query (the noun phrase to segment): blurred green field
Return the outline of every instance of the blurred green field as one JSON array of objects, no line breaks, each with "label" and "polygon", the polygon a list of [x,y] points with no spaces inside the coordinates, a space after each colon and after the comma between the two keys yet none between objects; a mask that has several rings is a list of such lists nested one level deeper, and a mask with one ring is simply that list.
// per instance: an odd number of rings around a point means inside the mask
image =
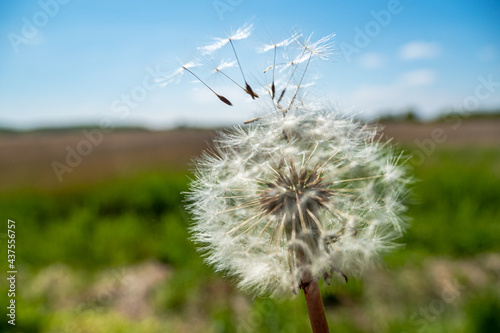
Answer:
[{"label": "blurred green field", "polygon": [[[17,263],[18,267],[17,324],[14,331],[4,318],[0,323],[0,332],[308,332],[310,328],[303,297],[279,301],[245,295],[236,290],[232,281],[215,274],[202,261],[193,244],[189,241],[187,213],[183,209],[183,197],[180,193],[187,190],[188,174],[179,170],[158,170],[131,174],[86,185],[82,184],[48,190],[25,188],[0,192],[0,210],[16,223]],[[500,148],[463,148],[441,147],[414,170],[416,180],[410,206],[411,227],[402,241],[406,245],[385,258],[384,263],[368,271],[362,279],[351,278],[347,284],[340,282],[332,286],[322,285],[331,332],[500,332]],[[6,305],[6,285],[2,283],[2,304]]]}]

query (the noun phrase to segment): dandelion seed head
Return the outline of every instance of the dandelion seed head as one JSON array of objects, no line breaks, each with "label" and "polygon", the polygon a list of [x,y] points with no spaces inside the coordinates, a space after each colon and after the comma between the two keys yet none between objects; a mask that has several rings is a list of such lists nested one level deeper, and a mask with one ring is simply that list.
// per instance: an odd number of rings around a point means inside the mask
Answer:
[{"label": "dandelion seed head", "polygon": [[193,237],[202,247],[207,261],[217,270],[236,277],[242,289],[274,295],[288,294],[301,285],[306,275],[321,278],[328,277],[338,272],[345,274],[358,274],[378,255],[391,249],[405,228],[403,200],[406,196],[406,172],[398,163],[400,159],[384,144],[376,140],[377,134],[376,128],[359,123],[334,111],[297,108],[285,116],[274,114],[264,116],[244,127],[236,127],[223,133],[214,141],[213,152],[205,154],[196,161],[195,181],[190,185],[189,206],[195,221],[192,227]]}]

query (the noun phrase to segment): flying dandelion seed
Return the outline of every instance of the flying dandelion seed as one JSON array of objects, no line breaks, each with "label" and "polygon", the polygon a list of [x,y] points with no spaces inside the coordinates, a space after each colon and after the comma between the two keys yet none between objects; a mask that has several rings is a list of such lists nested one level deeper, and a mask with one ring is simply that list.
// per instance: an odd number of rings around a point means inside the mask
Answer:
[{"label": "flying dandelion seed", "polygon": [[[242,86],[229,76],[224,70],[227,68],[235,67],[237,63],[237,61],[236,60],[231,62],[222,60],[224,61],[219,62],[221,63],[213,69],[213,73],[217,73],[222,75],[233,83],[241,89],[247,93],[249,93],[249,88],[248,83],[246,88]],[[257,96],[259,95],[255,94],[251,96],[254,97],[259,97]]]},{"label": "flying dandelion seed", "polygon": [[[198,47],[198,50],[204,55],[209,55],[221,48],[225,45],[229,43],[232,49],[243,79],[245,87],[242,87],[243,90],[254,99],[259,97],[253,90],[247,81],[233,42],[235,40],[240,40],[248,38],[251,34],[253,28],[253,24],[246,24],[235,32],[229,36],[225,38],[214,38],[215,41],[213,43],[203,47]],[[241,86],[231,79],[236,84],[241,87]]]},{"label": "flying dandelion seed", "polygon": [[260,53],[263,53],[280,48],[286,47],[295,42],[302,35],[298,32],[295,32],[289,37],[285,39],[280,42],[276,43],[265,44],[261,47],[260,47],[256,50]]},{"label": "flying dandelion seed", "polygon": [[181,79],[186,71],[186,69],[188,69],[200,66],[201,65],[197,62],[193,61],[189,61],[189,62],[184,63],[179,67],[173,71],[173,72],[163,77],[156,78],[155,80],[156,84],[160,87],[165,87],[170,84],[175,83],[179,83]]},{"label": "flying dandelion seed", "polygon": [[[181,66],[165,77],[157,78],[156,81],[159,87],[164,87],[170,84],[174,83],[178,83],[186,72],[194,77],[211,91],[215,95],[219,98],[219,100],[228,105],[232,107],[232,103],[225,97],[219,94],[206,83],[196,74],[192,70],[193,66],[194,67],[200,66],[200,64],[194,61],[190,61],[181,65]],[[228,67],[229,64],[223,63],[222,65]]]},{"label": "flying dandelion seed", "polygon": [[268,51],[273,50],[273,64],[263,71],[265,73],[272,68],[272,82],[270,88],[271,97],[274,99],[275,97],[276,89],[275,78],[276,60],[277,52],[278,48],[282,48],[286,47],[297,40],[301,35],[297,32],[290,37],[278,43],[271,44],[267,44],[257,50],[259,51],[257,52],[264,53]]},{"label": "flying dandelion seed", "polygon": [[248,38],[250,36],[253,29],[253,24],[249,23],[251,24],[246,24],[238,29],[226,38],[222,38],[218,37],[214,38],[214,42],[208,45],[201,47],[196,48],[204,55],[209,55],[221,48],[232,40],[240,40]]}]

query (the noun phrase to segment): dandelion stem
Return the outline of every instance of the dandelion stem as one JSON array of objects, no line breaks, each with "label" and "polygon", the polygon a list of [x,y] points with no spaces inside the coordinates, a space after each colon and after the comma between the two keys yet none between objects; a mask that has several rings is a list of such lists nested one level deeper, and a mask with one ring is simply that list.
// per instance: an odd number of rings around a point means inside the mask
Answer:
[{"label": "dandelion stem", "polygon": [[315,279],[303,288],[307,306],[308,310],[309,317],[313,333],[329,333],[329,330],[320,293],[318,281]]}]

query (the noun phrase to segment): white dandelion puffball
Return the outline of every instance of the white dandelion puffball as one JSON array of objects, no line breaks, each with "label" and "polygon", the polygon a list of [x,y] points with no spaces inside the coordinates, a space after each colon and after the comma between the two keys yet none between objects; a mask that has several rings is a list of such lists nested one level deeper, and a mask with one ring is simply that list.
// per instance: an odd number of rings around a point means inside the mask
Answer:
[{"label": "white dandelion puffball", "polygon": [[188,194],[190,210],[195,220],[192,230],[194,240],[201,244],[206,256],[206,261],[220,271],[236,277],[241,288],[261,294],[281,295],[291,293],[314,279],[329,279],[334,275],[344,276],[358,273],[377,255],[392,248],[394,240],[403,234],[405,206],[401,203],[406,194],[407,179],[403,168],[398,165],[399,157],[384,143],[379,142],[376,128],[339,115],[333,111],[309,111],[302,109],[282,115],[269,115],[243,127],[236,127],[219,135],[211,152],[206,152],[196,162],[195,179]]}]

